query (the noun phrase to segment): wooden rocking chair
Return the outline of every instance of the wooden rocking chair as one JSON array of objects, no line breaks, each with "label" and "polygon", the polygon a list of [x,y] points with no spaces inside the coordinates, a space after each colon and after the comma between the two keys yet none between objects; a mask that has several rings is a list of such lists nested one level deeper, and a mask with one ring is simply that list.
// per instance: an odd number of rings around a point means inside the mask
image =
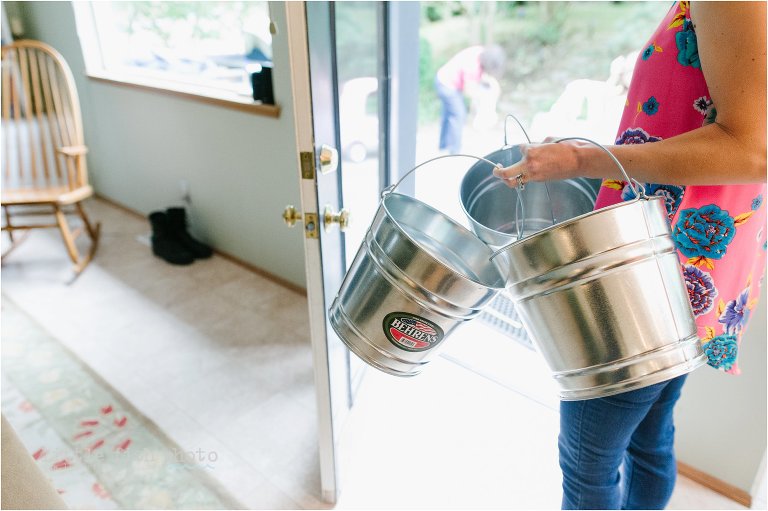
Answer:
[{"label": "wooden rocking chair", "polygon": [[[77,276],[92,259],[98,244],[100,224],[89,221],[81,202],[94,194],[88,182],[80,106],[72,73],[64,59],[55,49],[39,41],[21,40],[2,47],[2,136],[3,140],[1,205],[5,214],[2,230],[8,233],[11,243],[10,247],[2,256],[3,260],[22,241],[31,228],[59,228]],[[82,257],[75,243],[83,228],[71,229],[65,217],[69,214],[77,214],[82,220],[84,229],[91,241],[89,252]],[[12,217],[54,215],[55,223],[36,223],[18,224],[12,221]],[[25,231],[20,237],[17,231]]]}]

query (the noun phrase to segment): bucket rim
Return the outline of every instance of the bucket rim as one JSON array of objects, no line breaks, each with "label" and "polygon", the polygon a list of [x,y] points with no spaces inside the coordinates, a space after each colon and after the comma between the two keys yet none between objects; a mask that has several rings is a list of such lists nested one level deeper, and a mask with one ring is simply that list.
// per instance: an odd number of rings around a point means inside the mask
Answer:
[{"label": "bucket rim", "polygon": [[[490,258],[493,253],[493,249],[482,240],[473,232],[457,222],[452,218],[429,205],[411,196],[397,192],[391,192],[381,199],[381,206],[386,214],[398,228],[403,235],[415,245],[421,248],[429,258],[458,277],[473,284],[481,286],[487,289],[500,290],[505,290],[508,278],[498,265]],[[498,275],[498,284],[491,285],[473,278],[458,271],[434,256],[427,250],[404,229],[402,224],[393,215],[386,203],[387,199],[393,196],[398,196],[406,199],[440,216],[452,224],[479,244],[488,252],[488,258],[485,264],[492,268]]]},{"label": "bucket rim", "polygon": [[[466,171],[462,177],[459,189],[459,201],[462,211],[465,215],[473,223],[492,234],[498,233],[503,235],[505,234],[486,226],[477,220],[468,210],[465,204],[465,194],[468,203],[473,196],[473,193],[465,193],[465,189],[467,186],[467,178],[473,171],[476,167],[481,168],[483,164],[487,165],[488,164],[481,160],[476,162]],[[506,144],[501,148],[488,154],[483,157],[494,161],[494,156],[505,151],[509,150],[514,146],[520,144]]]},{"label": "bucket rim", "polygon": [[641,202],[660,201],[664,200],[665,197],[655,196],[636,197],[632,200],[619,202],[599,209],[593,210],[578,216],[550,226],[521,239],[510,243],[500,248],[497,253],[502,253],[508,250],[532,241],[542,235],[558,229],[563,228],[586,218],[592,216],[607,212],[624,207],[629,207]]},{"label": "bucket rim", "polygon": [[[459,188],[459,200],[463,213],[470,219],[474,226],[478,227],[492,235],[496,235],[506,238],[514,238],[514,235],[497,230],[484,224],[470,212],[469,205],[474,205],[479,198],[475,190],[468,191],[468,177],[473,174],[480,171],[476,169],[483,169],[487,162],[481,160],[474,163],[463,175]],[[594,202],[598,194],[597,190],[593,195],[583,182],[591,179],[584,176],[580,176],[558,180],[548,181],[554,183],[562,183],[569,182],[586,196]],[[499,149],[485,155],[484,158],[490,160],[499,159],[497,155],[522,144],[506,144]],[[497,181],[504,186],[498,178],[494,177],[491,168],[488,177],[481,180],[479,184],[484,185],[483,192],[488,189],[494,187],[493,181]],[[511,241],[507,241],[503,244],[511,246]],[[572,219],[552,225],[555,226]],[[584,213],[586,214],[594,212],[595,210]],[[490,185],[485,183],[490,181]]]},{"label": "bucket rim", "polygon": [[[501,180],[490,173],[479,182],[477,187],[467,192],[468,182],[467,178],[470,176],[470,170],[466,172],[462,180],[459,190],[459,197],[463,208],[466,209],[466,204],[472,203],[473,204],[478,200],[479,190],[484,193],[488,190],[502,186],[506,187]],[[550,184],[551,185],[558,185],[567,184],[577,189],[583,194],[595,200],[600,190],[593,191],[584,184],[592,178],[578,177],[575,178],[570,178],[546,181],[541,181],[529,183],[525,186]],[[509,189],[514,191],[517,189]]]},{"label": "bucket rim", "polygon": [[[462,210],[467,218],[469,218],[473,226],[500,237],[509,238],[503,245],[511,244],[516,235],[493,228],[482,222],[472,211],[483,193],[475,193],[479,188],[475,188],[472,192],[464,194],[464,186],[465,181],[462,181],[462,186],[459,192],[459,198]],[[585,178],[567,178],[569,179],[551,181],[548,183],[567,183],[589,200],[594,204],[597,197],[597,193],[592,193],[580,180]],[[499,186],[506,186],[491,174],[488,178],[484,179],[479,183],[483,185],[481,192],[484,193]],[[548,227],[556,226],[576,218],[577,216],[549,226]],[[581,215],[595,212],[596,210],[593,209]],[[493,180],[498,181],[498,185],[492,182]],[[537,234],[542,231],[536,231]],[[486,181],[490,183],[486,185]]]},{"label": "bucket rim", "polygon": [[[484,165],[488,165],[488,163],[482,160],[477,161],[469,167],[462,177],[459,189],[460,191],[460,195],[463,195],[463,189],[464,191],[467,176],[471,174],[476,167],[481,169]],[[499,154],[510,150],[514,147],[520,144],[510,144],[505,146],[484,156],[483,158],[491,161],[500,159],[496,156]]]}]

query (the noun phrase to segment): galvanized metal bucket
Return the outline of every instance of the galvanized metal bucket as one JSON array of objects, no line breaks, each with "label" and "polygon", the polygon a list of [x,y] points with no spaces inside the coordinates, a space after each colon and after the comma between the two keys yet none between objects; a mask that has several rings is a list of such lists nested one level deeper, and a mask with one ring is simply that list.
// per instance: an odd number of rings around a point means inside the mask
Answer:
[{"label": "galvanized metal bucket", "polygon": [[[491,259],[493,251],[470,231],[438,211],[412,197],[394,192],[401,181],[384,191],[377,213],[330,309],[330,322],[335,331],[350,350],[370,365],[393,375],[408,376],[417,375],[435,354],[448,336],[463,322],[473,319],[506,286],[505,269]],[[403,178],[417,169],[420,165],[407,173]]]},{"label": "galvanized metal bucket", "polygon": [[544,229],[500,249],[494,255],[504,254],[509,271],[507,288],[522,322],[559,384],[562,400],[576,400],[603,397],[645,387],[689,372],[705,363],[707,359],[700,346],[693,315],[672,237],[663,198],[646,196],[642,186],[629,178],[621,165],[609,151],[595,143],[611,156],[634,191],[637,199],[588,213]]},{"label": "galvanized metal bucket", "polygon": [[[495,247],[503,246],[555,224],[589,212],[593,210],[600,184],[598,180],[579,178],[557,181],[529,183],[521,195],[517,189],[508,187],[502,180],[493,175],[493,166],[481,161],[474,164],[462,178],[460,193],[461,204],[473,231],[486,243]],[[517,146],[507,146],[484,157],[489,160],[500,163],[504,168],[519,162],[522,156]],[[525,232],[518,234],[518,219],[521,211],[525,211]]]}]

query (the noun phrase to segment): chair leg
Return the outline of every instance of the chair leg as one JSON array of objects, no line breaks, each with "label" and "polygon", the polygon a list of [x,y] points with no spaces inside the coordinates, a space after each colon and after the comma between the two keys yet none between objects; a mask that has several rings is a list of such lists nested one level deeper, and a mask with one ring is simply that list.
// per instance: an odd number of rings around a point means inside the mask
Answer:
[{"label": "chair leg", "polygon": [[88,217],[81,203],[79,202],[75,204],[77,211],[83,222],[86,228],[86,230],[91,240],[91,246],[89,252],[81,263],[80,272],[91,261],[94,256],[97,249],[100,236],[100,229],[101,225],[100,222],[92,223]]},{"label": "chair leg", "polygon": [[[85,229],[91,240],[91,246],[87,254],[82,258],[75,242],[76,238],[75,232],[81,233],[83,229],[79,228],[74,232],[67,223],[66,215],[59,204],[52,204],[57,224],[49,225],[37,225],[33,227],[59,227],[68,254],[74,265],[75,279],[93,258],[97,248],[100,235],[100,223],[91,223],[81,203],[76,203],[75,207],[78,214],[82,219]],[[12,242],[11,247],[2,254],[2,260],[25,239],[29,231],[22,227],[22,237],[13,236],[13,229],[7,229],[12,226],[9,207],[3,206],[6,214],[6,223],[2,229],[8,232]]]},{"label": "chair leg", "polygon": [[2,206],[5,213],[6,221],[3,230],[8,233],[11,244],[9,248],[0,255],[0,260],[4,260],[13,251],[26,239],[30,232],[30,230],[22,230],[20,236],[15,234],[15,232],[12,228],[10,209],[8,206]]},{"label": "chair leg", "polygon": [[[9,210],[8,206],[3,206],[3,209],[5,213],[6,219],[6,226],[11,227],[12,227],[11,220],[10,210]],[[15,242],[14,237],[13,230],[8,230],[7,233],[8,231],[9,238],[12,244]]]},{"label": "chair leg", "polygon": [[79,253],[75,244],[74,237],[67,222],[65,215],[58,205],[53,205],[57,222],[68,253],[70,258],[77,267],[80,260]]},{"label": "chair leg", "polygon": [[93,243],[96,243],[98,240],[100,229],[100,224],[98,221],[95,225],[91,223],[82,204],[78,202],[75,206],[79,215],[80,216]]}]

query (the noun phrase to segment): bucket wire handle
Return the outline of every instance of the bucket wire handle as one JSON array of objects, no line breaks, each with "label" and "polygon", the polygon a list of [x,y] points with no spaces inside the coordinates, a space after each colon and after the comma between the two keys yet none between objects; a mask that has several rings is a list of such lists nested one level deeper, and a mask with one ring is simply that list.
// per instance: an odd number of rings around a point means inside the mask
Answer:
[{"label": "bucket wire handle", "polygon": [[[633,191],[636,197],[640,199],[647,199],[646,191],[644,186],[636,180],[629,177],[623,166],[617,158],[605,147],[601,144],[585,137],[566,137],[557,140],[553,143],[558,143],[571,140],[578,140],[587,142],[599,148],[610,156],[619,169],[622,175]],[[490,257],[491,261],[498,255],[505,251],[520,239],[518,236],[518,240],[502,247],[494,252]]]},{"label": "bucket wire handle", "polygon": [[[521,177],[518,181],[517,192],[518,190],[514,221],[517,228],[517,241],[521,239],[524,232],[525,217],[524,216],[524,206],[521,192],[525,189]],[[508,113],[505,118],[504,127],[504,147],[508,146],[508,122],[510,118],[516,122],[529,144],[532,143],[531,139],[521,122],[515,115]],[[548,183],[544,181],[544,186],[547,199],[550,205],[550,214],[553,226],[557,223],[554,213]],[[522,224],[519,220],[521,213],[523,215]]]},{"label": "bucket wire handle", "polygon": [[[517,183],[517,190],[514,219],[516,230],[517,240],[519,240],[523,237],[525,219],[524,204],[522,198],[522,193],[525,186],[521,178],[518,178]],[[504,147],[509,146],[508,137],[508,127],[510,119],[514,120],[520,129],[529,144],[532,143],[531,139],[521,122],[515,115],[508,113],[505,118],[504,125]],[[522,216],[522,226],[519,220]],[[546,188],[547,195],[549,198],[549,192]]]},{"label": "bucket wire handle", "polygon": [[597,147],[607,154],[612,159],[619,169],[624,179],[629,185],[636,197],[643,199],[647,199],[645,187],[638,181],[629,177],[623,166],[617,158],[605,147],[601,144],[585,137],[576,137],[567,137],[556,140],[555,143],[572,140],[578,140],[587,142]]},{"label": "bucket wire handle", "polygon": [[518,180],[514,220],[517,231],[516,233],[517,237],[516,241],[519,241],[523,237],[525,226],[525,212],[524,203],[522,199],[522,194],[524,189],[524,185],[521,178]]},{"label": "bucket wire handle", "polygon": [[382,198],[391,193],[400,185],[402,181],[419,168],[427,164],[441,159],[455,157],[466,157],[473,158],[479,161],[483,161],[491,165],[495,168],[503,168],[501,164],[493,162],[485,158],[467,154],[450,154],[448,155],[443,155],[431,158],[417,165],[401,177],[395,184],[383,189],[381,193]]},{"label": "bucket wire handle", "polygon": [[508,146],[508,140],[507,136],[508,132],[508,122],[510,118],[514,120],[517,124],[527,140],[528,144],[532,143],[531,139],[522,124],[517,117],[512,114],[507,114],[505,118],[504,127],[504,146]]}]

